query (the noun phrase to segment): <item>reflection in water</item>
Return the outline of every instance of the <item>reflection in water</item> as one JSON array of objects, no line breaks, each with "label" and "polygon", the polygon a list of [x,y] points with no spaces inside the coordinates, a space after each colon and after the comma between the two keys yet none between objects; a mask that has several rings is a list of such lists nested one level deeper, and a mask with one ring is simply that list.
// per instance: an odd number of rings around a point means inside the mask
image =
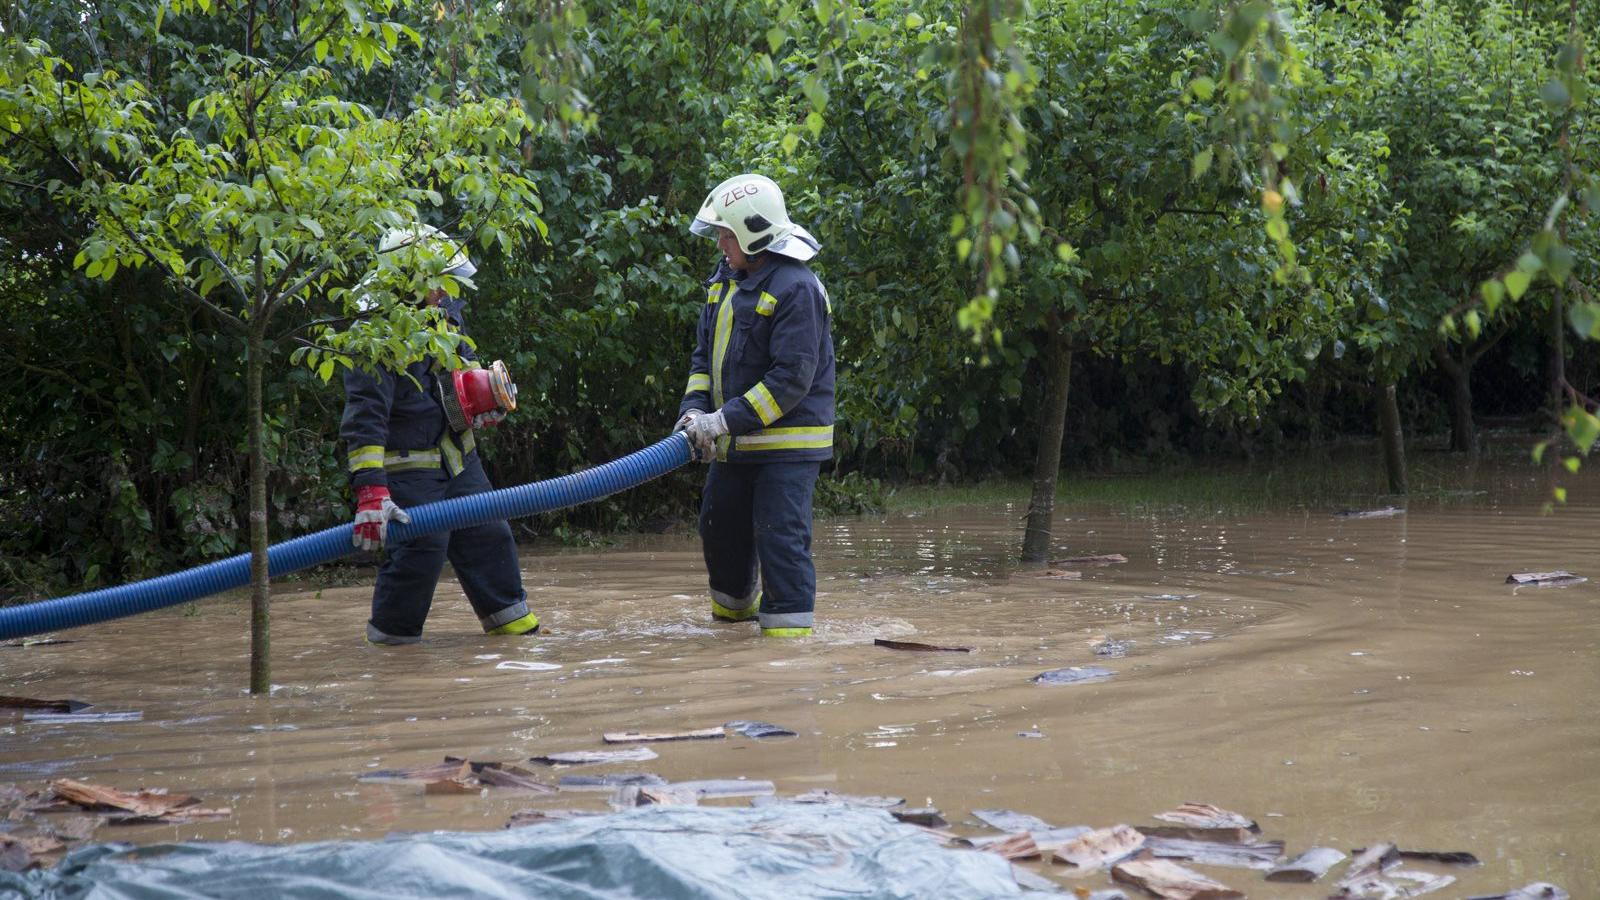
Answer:
[{"label": "reflection in water", "polygon": [[[1591,711],[1600,683],[1600,584],[1517,590],[1501,584],[1508,572],[1593,566],[1600,508],[1580,505],[1541,517],[1538,492],[1524,488],[1466,508],[1417,504],[1404,516],[1359,521],[1299,510],[1252,515],[1078,510],[1060,527],[1061,555],[1125,553],[1128,564],[1083,570],[1082,580],[1037,578],[1014,570],[1020,508],[1010,505],[826,522],[817,530],[819,630],[809,642],[761,642],[752,625],[711,625],[704,607],[700,553],[692,535],[639,536],[613,551],[530,554],[522,561],[531,601],[551,632],[542,638],[489,638],[477,633],[456,581],[443,584],[423,646],[381,650],[361,645],[368,590],[281,588],[274,605],[275,691],[270,702],[245,695],[248,605],[233,598],[73,631],[74,644],[0,649],[0,691],[144,711],[143,723],[42,726],[0,717],[0,779],[33,785],[67,775],[125,787],[163,786],[237,809],[228,822],[120,829],[114,836],[142,842],[196,837],[299,841],[435,828],[498,828],[519,807],[604,808],[604,795],[425,797],[415,785],[357,784],[361,772],[436,762],[445,754],[511,762],[538,753],[600,747],[602,731],[696,729],[740,718],[772,722],[800,733],[779,743],[744,739],[662,745],[647,769],[668,778],[771,778],[785,794],[817,788],[931,801],[959,824],[972,808],[1016,808],[1057,825],[1135,823],[1190,798],[1250,813],[1292,849],[1394,840],[1411,847],[1475,851],[1487,864],[1458,874],[1460,895],[1485,894],[1545,877],[1579,896],[1600,896],[1600,720]],[[1028,681],[1041,670],[1096,664],[1115,670],[1101,683],[1043,686]],[[976,648],[971,654],[900,652],[872,646],[873,637],[907,637]],[[1258,897],[1307,895],[1221,869],[1212,873]],[[1108,643],[1125,655],[1096,655]]]}]

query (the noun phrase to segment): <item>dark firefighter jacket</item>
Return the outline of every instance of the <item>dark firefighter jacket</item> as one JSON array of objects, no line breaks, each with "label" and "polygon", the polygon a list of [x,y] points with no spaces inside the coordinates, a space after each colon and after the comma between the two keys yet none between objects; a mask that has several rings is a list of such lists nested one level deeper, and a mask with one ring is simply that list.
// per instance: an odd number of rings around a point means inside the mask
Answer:
[{"label": "dark firefighter jacket", "polygon": [[[454,389],[430,359],[406,367],[411,378],[387,368],[376,374],[347,369],[344,375],[345,401],[340,432],[348,451],[348,467],[352,486],[386,485],[388,473],[417,469],[434,469],[443,466],[452,478],[462,470],[466,455],[476,451],[472,430],[451,435],[438,391],[442,382],[445,389]],[[462,311],[466,301],[445,296],[440,303],[454,328],[465,333]],[[475,364],[476,353],[464,343],[458,347],[459,357],[470,365]]]},{"label": "dark firefighter jacket", "polygon": [[805,461],[831,459],[833,446],[835,366],[830,302],[819,280],[804,263],[773,254],[767,264],[752,274],[740,275],[723,261],[706,283],[708,294],[699,321],[690,374],[680,410],[723,411],[730,434],[719,440],[718,459],[727,462]]}]

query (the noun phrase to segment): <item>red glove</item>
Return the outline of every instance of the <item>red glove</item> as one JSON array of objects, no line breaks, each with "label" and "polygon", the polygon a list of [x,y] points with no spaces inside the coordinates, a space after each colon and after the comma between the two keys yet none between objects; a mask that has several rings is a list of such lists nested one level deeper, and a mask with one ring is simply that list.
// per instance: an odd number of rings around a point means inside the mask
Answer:
[{"label": "red glove", "polygon": [[410,522],[410,516],[392,501],[387,486],[365,485],[357,488],[357,506],[352,537],[352,546],[369,551],[380,549],[385,543],[387,524],[391,520],[406,524]]}]

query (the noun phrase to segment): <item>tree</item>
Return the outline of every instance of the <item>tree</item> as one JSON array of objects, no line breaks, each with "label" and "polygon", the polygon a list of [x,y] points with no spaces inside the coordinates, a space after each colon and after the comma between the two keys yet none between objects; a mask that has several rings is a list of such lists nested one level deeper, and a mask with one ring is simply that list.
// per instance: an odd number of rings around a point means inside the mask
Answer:
[{"label": "tree", "polygon": [[[149,52],[176,52],[193,82],[167,82],[161,92],[115,64],[78,73],[41,42],[11,43],[0,93],[0,122],[26,150],[7,157],[7,178],[36,188],[79,211],[91,228],[73,260],[88,278],[109,282],[126,269],[153,271],[218,328],[244,338],[250,473],[250,549],[252,556],[252,692],[269,687],[267,433],[263,397],[268,363],[290,342],[303,345],[299,354],[326,382],[340,366],[402,365],[431,355],[449,366],[459,340],[435,314],[406,302],[430,289],[461,290],[456,280],[442,274],[451,249],[418,243],[379,257],[375,249],[379,234],[434,216],[481,246],[508,245],[524,228],[542,228],[534,184],[511,165],[532,122],[516,103],[464,94],[446,105],[420,96],[411,110],[386,116],[342,97],[345,79],[390,63],[402,39],[422,47],[420,33],[388,17],[398,10],[391,0],[310,3],[292,7],[250,1],[226,10],[195,0],[159,7]],[[221,20],[198,41],[161,39],[163,19],[207,16]],[[274,322],[296,306],[323,316],[275,330]],[[32,171],[64,163],[73,177],[37,184]],[[179,123],[170,132],[155,125],[163,115]]]}]

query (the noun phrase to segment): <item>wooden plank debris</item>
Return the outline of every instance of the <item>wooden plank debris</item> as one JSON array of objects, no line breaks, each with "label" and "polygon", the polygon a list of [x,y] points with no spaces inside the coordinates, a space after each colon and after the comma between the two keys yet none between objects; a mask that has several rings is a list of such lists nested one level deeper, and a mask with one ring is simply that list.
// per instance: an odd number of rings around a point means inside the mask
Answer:
[{"label": "wooden plank debris", "polygon": [[57,799],[89,811],[107,811],[106,819],[109,824],[120,825],[154,823],[178,824],[227,818],[232,816],[230,807],[206,808],[198,807],[199,799],[188,795],[172,794],[162,790],[147,790],[131,793],[93,784],[66,779],[59,779],[49,784]]},{"label": "wooden plank debris", "polygon": [[475,773],[480,784],[493,788],[525,791],[537,793],[555,793],[557,789],[553,786],[538,781],[532,772],[513,765],[495,763],[485,765]]},{"label": "wooden plank debris", "polygon": [[411,769],[391,769],[370,771],[357,776],[358,781],[368,783],[391,782],[414,782],[427,783],[445,780],[463,780],[471,774],[471,763],[448,756],[442,763]]},{"label": "wooden plank debris", "polygon": [[1085,870],[1107,867],[1140,851],[1146,840],[1144,836],[1129,826],[1120,824],[1112,827],[1093,830],[1069,841],[1054,851],[1053,859]]},{"label": "wooden plank debris", "polygon": [[[1051,854],[1057,849],[1069,842],[1093,830],[1086,826],[1072,826],[1042,831],[1027,832],[1042,857]],[[958,846],[967,848],[987,850],[1018,837],[1014,834],[990,835],[961,838],[957,841]]]},{"label": "wooden plank debris", "polygon": [[1136,826],[1137,830],[1149,837],[1156,838],[1165,838],[1194,841],[1206,841],[1229,844],[1243,844],[1253,842],[1257,833],[1246,827],[1233,827],[1211,828],[1168,825],[1166,826]]},{"label": "wooden plank debris", "polygon": [[1244,894],[1225,885],[1167,860],[1140,858],[1121,863],[1113,867],[1112,876],[1115,881],[1136,886],[1164,900],[1243,900]]},{"label": "wooden plank debris", "polygon": [[785,737],[797,737],[797,732],[774,724],[762,722],[745,720],[736,720],[725,723],[724,727],[734,732],[749,738],[758,740]]},{"label": "wooden plank debris", "polygon": [[[1482,863],[1473,853],[1462,851],[1441,851],[1406,849],[1401,848],[1395,851],[1399,859],[1404,860],[1423,861],[1449,865],[1466,866],[1476,866]],[[1358,855],[1364,852],[1364,848],[1357,848],[1352,852]]]},{"label": "wooden plank debris", "polygon": [[558,782],[558,789],[564,791],[611,791],[618,787],[630,785],[658,786],[667,784],[666,780],[658,775],[647,773],[617,773],[601,775],[563,775]]},{"label": "wooden plank debris", "polygon": [[23,718],[23,722],[38,724],[103,724],[140,722],[143,718],[143,711],[120,711],[116,712],[100,712],[96,713],[82,712],[59,713],[55,712],[25,712]]},{"label": "wooden plank debris", "polygon": [[0,695],[0,708],[30,710],[60,714],[71,714],[90,707],[90,704],[74,700],[43,700],[25,697]]},{"label": "wooden plank debris", "polygon": [[929,807],[892,811],[891,815],[898,821],[928,829],[941,829],[948,828],[950,824],[937,808]]},{"label": "wooden plank debris", "polygon": [[1030,679],[1034,683],[1046,685],[1064,685],[1096,682],[1108,680],[1115,675],[1115,671],[1099,666],[1090,665],[1088,666],[1075,666],[1046,671],[1037,675]]},{"label": "wooden plank debris", "polygon": [[1201,865],[1271,870],[1283,856],[1284,843],[1280,841],[1234,844],[1147,836],[1145,847],[1156,858],[1180,859]]},{"label": "wooden plank debris", "polygon": [[531,757],[528,761],[547,765],[566,765],[571,766],[648,761],[658,758],[658,754],[649,747],[640,746],[619,750],[590,750],[561,752]]},{"label": "wooden plank debris", "polygon": [[670,783],[670,787],[676,790],[693,791],[698,797],[707,799],[770,796],[776,794],[775,783],[765,780],[739,779],[706,779]]},{"label": "wooden plank debris", "polygon": [[1516,573],[1508,576],[1505,583],[1519,585],[1555,586],[1587,582],[1587,577],[1578,576],[1563,570],[1546,572]]},{"label": "wooden plank debris", "polygon": [[985,809],[972,809],[972,815],[989,826],[1008,833],[1015,833],[1035,831],[1050,831],[1054,826],[1034,816],[1005,809]]},{"label": "wooden plank debris", "polygon": [[1334,514],[1336,518],[1355,520],[1361,520],[1387,518],[1405,514],[1406,509],[1389,506],[1383,508],[1368,510],[1344,510]]},{"label": "wooden plank debris", "polygon": [[878,638],[874,640],[874,645],[896,650],[922,652],[956,652],[969,653],[974,648],[959,646],[943,646],[924,643]]},{"label": "wooden plank debris", "polygon": [[442,779],[425,783],[423,793],[427,795],[453,795],[478,794],[482,792],[482,786],[465,780],[455,779]]},{"label": "wooden plank debris", "polygon": [[634,743],[716,739],[726,738],[726,733],[720,725],[710,728],[677,732],[612,732],[603,734],[603,740],[607,743]]},{"label": "wooden plank debris", "polygon": [[610,807],[620,810],[644,806],[697,806],[699,801],[699,795],[691,790],[683,790],[673,785],[654,785],[648,786],[630,785],[618,788],[609,801]]},{"label": "wooden plank debris", "polygon": [[594,811],[557,809],[549,810],[525,809],[513,813],[505,827],[512,828],[557,821],[564,821],[587,816],[600,815],[601,813]]},{"label": "wooden plank debris", "polygon": [[1114,554],[1091,555],[1072,557],[1051,561],[1050,566],[1066,568],[1082,566],[1101,566],[1127,563],[1128,559],[1122,554],[1112,553]]},{"label": "wooden plank debris", "polygon": [[1275,867],[1265,876],[1265,880],[1275,882],[1306,883],[1314,882],[1322,877],[1334,866],[1347,857],[1343,852],[1333,848],[1320,847],[1307,850],[1294,858]]},{"label": "wooden plank debris", "polygon": [[1192,801],[1186,801],[1175,809],[1154,815],[1157,820],[1191,828],[1217,829],[1222,828],[1242,828],[1258,833],[1260,829],[1256,822],[1240,814],[1225,810],[1210,804]]},{"label": "wooden plank debris", "polygon": [[1542,882],[1536,882],[1506,893],[1501,894],[1471,897],[1466,900],[1570,900],[1570,895],[1562,888],[1553,884]]},{"label": "wooden plank debris", "polygon": [[834,804],[888,810],[903,806],[905,802],[904,798],[896,797],[842,794],[825,789],[814,789],[789,799],[793,803],[806,803]]}]

